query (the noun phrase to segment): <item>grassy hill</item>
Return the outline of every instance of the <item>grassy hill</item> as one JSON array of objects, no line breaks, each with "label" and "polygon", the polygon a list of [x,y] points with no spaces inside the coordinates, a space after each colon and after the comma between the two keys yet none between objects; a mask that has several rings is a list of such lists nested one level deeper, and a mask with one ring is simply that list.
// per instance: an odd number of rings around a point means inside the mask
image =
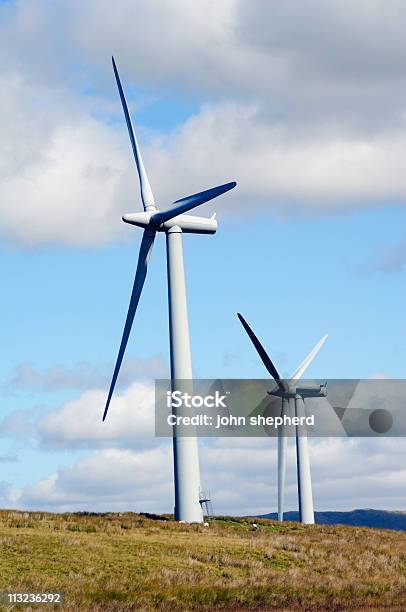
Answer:
[{"label": "grassy hill", "polygon": [[[336,525],[336,524],[397,530],[406,531],[406,511],[391,511],[368,509],[356,509],[351,511],[315,511],[315,523],[322,525]],[[289,511],[284,514],[285,521],[299,521],[299,513],[295,511]],[[277,519],[277,513],[271,513],[260,516],[259,518]]]},{"label": "grassy hill", "polygon": [[62,591],[64,595],[64,610],[120,611],[127,610],[240,610],[247,609],[310,610],[377,609],[406,610],[406,533],[341,526],[305,526],[295,523],[278,524],[266,519],[257,520],[258,528],[252,526],[256,519],[221,517],[208,527],[175,523],[166,517],[156,520],[135,514],[59,514],[0,511],[0,590],[46,592]]}]

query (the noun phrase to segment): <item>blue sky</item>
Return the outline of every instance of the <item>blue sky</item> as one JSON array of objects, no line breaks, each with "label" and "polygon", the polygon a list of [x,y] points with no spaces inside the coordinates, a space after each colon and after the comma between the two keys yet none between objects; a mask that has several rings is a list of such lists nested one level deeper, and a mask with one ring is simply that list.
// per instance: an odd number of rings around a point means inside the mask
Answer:
[{"label": "blue sky", "polygon": [[[164,237],[158,237],[126,356],[128,369],[118,390],[124,410],[101,440],[79,427],[76,419],[88,409],[94,419],[100,417],[123,326],[138,252],[140,230],[120,223],[121,214],[141,209],[135,170],[109,57],[114,51],[135,120],[153,190],[164,207],[177,198],[231,179],[239,182],[236,190],[200,209],[202,214],[218,213],[219,228],[216,236],[185,236],[184,243],[194,374],[198,377],[263,377],[264,371],[236,317],[237,310],[245,315],[286,377],[325,332],[330,336],[308,374],[320,377],[405,377],[406,333],[404,328],[406,259],[406,185],[400,156],[406,148],[406,130],[396,54],[406,53],[406,46],[397,31],[395,6],[379,25],[393,36],[384,51],[375,34],[379,12],[376,7],[359,6],[351,31],[346,20],[351,5],[334,1],[335,25],[322,9],[318,17],[331,34],[328,42],[321,34],[309,42],[305,33],[315,25],[299,3],[290,15],[277,6],[278,21],[260,0],[254,2],[271,29],[263,39],[262,24],[243,2],[229,0],[219,8],[207,0],[197,2],[194,14],[181,0],[170,7],[158,0],[135,7],[124,1],[116,11],[96,3],[61,3],[59,8],[35,1],[9,2],[0,21],[9,60],[2,73],[4,145],[0,153],[2,265],[3,270],[0,447],[0,497],[4,506],[106,509],[112,497],[100,474],[108,463],[110,476],[128,470],[127,478],[113,496],[115,507],[162,511],[172,508],[169,464],[147,494],[131,470],[161,461],[169,447],[155,441],[150,431],[130,443],[123,432],[129,419],[137,432],[138,395],[150,389],[154,376],[163,376],[168,367],[167,293]],[[335,441],[314,448],[314,475],[318,509],[359,506],[404,507],[403,440],[390,447],[383,441]],[[202,451],[204,479],[217,496],[217,508],[227,512],[270,511],[275,507],[275,475],[263,466],[275,462],[274,450],[261,441],[235,444],[220,440]],[[136,16],[141,25],[139,38],[119,29]],[[347,454],[341,472],[327,474],[322,467]],[[178,40],[176,31],[200,23],[195,37]],[[365,457],[361,472],[349,479],[345,466]],[[383,473],[363,472],[387,452]],[[331,58],[327,69],[321,57],[331,45],[342,63]],[[173,26],[154,39],[150,23]],[[68,416],[62,438],[56,429],[60,413]],[[292,35],[292,22],[303,19],[301,36]],[[357,492],[356,479],[363,475],[367,485]],[[288,492],[289,505],[295,507],[294,485]],[[361,52],[359,64],[352,62],[351,50]],[[198,19],[209,10],[213,24]],[[215,460],[224,461],[223,469],[216,473]],[[340,481],[340,491],[332,492],[332,481]],[[363,26],[367,32],[361,41],[356,34]],[[387,484],[377,493],[377,477]],[[344,35],[349,40],[346,50],[339,44]],[[258,471],[247,472],[247,458]]]}]

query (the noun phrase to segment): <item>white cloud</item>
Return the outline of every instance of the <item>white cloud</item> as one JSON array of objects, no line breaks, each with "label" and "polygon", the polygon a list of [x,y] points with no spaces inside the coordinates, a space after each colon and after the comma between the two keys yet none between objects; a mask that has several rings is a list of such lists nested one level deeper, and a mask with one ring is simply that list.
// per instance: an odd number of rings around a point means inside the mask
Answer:
[{"label": "white cloud", "polygon": [[253,210],[271,208],[285,214],[313,212],[325,214],[329,211],[359,207],[381,206],[384,199],[399,203],[406,201],[406,180],[401,166],[406,144],[406,126],[388,140],[387,136],[371,137],[363,135],[309,134],[295,135],[295,127],[288,124],[270,124],[264,121],[258,108],[231,104],[204,107],[199,115],[188,120],[167,142],[152,145],[150,153],[151,166],[159,183],[175,194],[175,185],[183,184],[185,191],[190,192],[194,185],[202,186],[201,177],[206,177],[206,184],[212,184],[235,178],[238,182],[237,189],[214,204],[219,213],[251,215]]},{"label": "white cloud", "polygon": [[[14,241],[30,246],[46,243],[66,243],[78,246],[99,244],[119,236],[121,231],[119,207],[117,202],[128,165],[128,160],[120,148],[117,137],[112,129],[93,119],[85,111],[77,112],[64,101],[60,113],[48,112],[49,106],[58,106],[60,94],[51,90],[36,93],[23,82],[17,82],[6,113],[9,122],[4,126],[0,160],[0,235],[6,243]],[[37,108],[32,109],[27,103],[34,95],[39,98]],[[8,91],[10,82],[5,83],[3,78],[2,89]]]},{"label": "white cloud", "polygon": [[[266,0],[225,0],[220,3],[210,0],[198,0],[192,5],[185,0],[140,0],[136,5],[130,0],[124,0],[112,9],[101,0],[88,0],[75,5],[71,12],[73,37],[84,56],[102,68],[107,49],[117,55],[123,68],[136,82],[197,92],[203,96],[223,96],[228,98],[253,100],[266,99],[271,112],[280,114],[282,102],[293,121],[305,115],[314,122],[323,122],[326,118],[323,111],[329,110],[337,120],[348,119],[362,125],[373,114],[380,126],[392,123],[393,117],[384,116],[381,109],[398,111],[405,108],[400,93],[406,91],[402,77],[406,55],[404,35],[406,11],[402,0],[351,3],[350,0],[330,0],[327,6],[323,0],[294,0],[288,3],[271,3]],[[140,24],[136,31],[123,25],[129,23]],[[160,24],[166,24],[159,31],[159,38],[155,35]]]},{"label": "white cloud", "polygon": [[117,125],[110,119],[122,115],[110,67],[109,51],[115,51],[128,90],[135,84],[151,87],[155,95],[177,91],[180,97],[192,94],[201,110],[167,136],[152,135],[144,148],[147,165],[158,201],[163,203],[218,182],[237,179],[240,187],[215,205],[229,215],[252,214],[252,210],[267,209],[293,214],[379,206],[389,202],[403,205],[406,200],[406,182],[401,161],[406,147],[406,87],[404,79],[406,9],[401,1],[359,2],[355,7],[347,1],[333,0],[327,9],[323,0],[285,3],[198,0],[192,5],[184,0],[125,1],[113,6],[99,0],[55,3],[34,1],[2,5],[1,46],[8,59],[0,72],[1,90],[2,142],[0,146],[0,234],[5,242],[34,246],[52,243],[89,246],[134,236],[121,228],[121,213],[140,207],[135,171],[124,123]]},{"label": "white cloud", "polygon": [[[20,507],[65,509],[140,509],[153,512],[172,511],[172,458],[169,440],[154,438],[154,391],[152,383],[139,381],[113,397],[107,420],[102,424],[101,418],[106,392],[96,389],[85,392],[76,400],[67,402],[63,407],[28,422],[26,416],[13,412],[2,426],[11,436],[15,429],[21,436],[20,423],[30,428],[23,434],[25,438],[35,437],[42,448],[56,451],[86,449],[92,451],[70,467],[61,466],[56,472],[34,484],[24,487],[14,502]],[[401,438],[382,438],[362,439],[330,438],[310,440],[311,465],[316,509],[349,509],[355,507],[373,507],[400,510],[406,506],[406,472],[403,467],[406,442]],[[268,438],[206,438],[199,441],[202,472],[202,485],[211,490],[216,513],[265,513],[276,509],[276,440]],[[286,499],[286,508],[295,509],[297,505],[296,465],[294,439],[289,439]]]},{"label": "white cloud", "polygon": [[[153,512],[171,512],[173,503],[172,454],[169,441],[146,450],[108,449],[96,451],[80,459],[70,467],[61,467],[49,477],[23,489],[13,504],[23,508],[47,508],[57,510],[133,510]],[[335,510],[359,507],[372,507],[386,509],[401,509],[406,507],[405,487],[406,475],[403,465],[405,440],[357,440],[331,439],[311,442],[311,459],[315,506],[319,510]],[[215,513],[252,514],[274,511],[276,506],[276,443],[267,439],[217,439],[200,444],[203,485],[211,490]],[[286,509],[297,509],[294,446],[290,443],[288,459],[286,502]]]},{"label": "white cloud", "polygon": [[[315,510],[350,509],[356,507],[371,507],[393,509],[406,508],[406,497],[404,493],[406,475],[401,458],[406,446],[404,440],[386,439],[361,440],[338,438],[311,440],[310,445],[311,468],[313,483]],[[277,495],[276,440],[263,439],[237,440],[218,439],[203,449],[202,460],[204,482],[212,491],[216,511],[233,513],[237,507],[239,513],[257,514],[275,511]],[[290,440],[289,445],[286,484],[286,509],[297,509],[296,461],[294,442]]]},{"label": "white cloud", "polygon": [[213,0],[198,0],[192,4],[186,0],[139,0],[136,4],[130,0],[124,0],[113,8],[101,0],[87,1],[76,4],[71,13],[72,23],[72,38],[84,56],[104,70],[106,57],[112,54],[116,55],[124,71],[134,76],[139,83],[162,87],[199,88],[224,89],[229,67],[237,67],[238,61],[234,54],[239,51],[232,42],[233,20],[236,4],[234,0],[224,0],[220,3]]},{"label": "white cloud", "polygon": [[[13,493],[14,506],[28,508],[115,510],[134,509],[155,512],[171,511],[173,494],[171,441],[154,437],[154,389],[152,383],[138,381],[122,392],[114,395],[107,420],[102,424],[101,418],[106,398],[106,390],[90,390],[43,417],[16,412],[3,421],[1,429],[10,436],[36,439],[42,449],[61,451],[89,450],[88,454],[77,459],[73,465],[59,467],[55,472],[35,483],[26,486],[17,494]],[[311,467],[316,510],[364,507],[399,509],[406,507],[404,457],[406,442],[401,438],[380,438],[362,439],[331,438],[310,440]],[[211,491],[216,513],[256,514],[274,511],[276,504],[276,440],[268,438],[209,438],[199,440],[203,486]],[[286,497],[286,509],[297,508],[296,462],[293,438],[289,442]]]},{"label": "white cloud", "polygon": [[19,507],[36,508],[44,507],[60,511],[71,510],[93,509],[109,511],[116,510],[148,511],[152,507],[162,512],[171,507],[171,489],[170,448],[167,446],[137,453],[126,450],[108,449],[96,452],[80,460],[71,467],[63,467],[49,477],[25,488],[22,492],[18,503]]},{"label": "white cloud", "polygon": [[106,421],[102,422],[102,416],[106,400],[106,391],[95,389],[87,391],[76,400],[68,402],[60,409],[51,412],[37,423],[36,429],[40,443],[44,448],[57,449],[96,448],[112,446],[121,447],[126,446],[131,448],[154,444],[154,388],[153,383],[143,382],[136,382],[121,394],[117,392],[113,396]]},{"label": "white cloud", "polygon": [[15,410],[6,415],[0,422],[0,435],[3,436],[12,438],[18,441],[24,440],[25,444],[27,444],[29,440],[35,439],[36,427],[36,421],[38,408],[34,409],[24,410],[23,409]]}]

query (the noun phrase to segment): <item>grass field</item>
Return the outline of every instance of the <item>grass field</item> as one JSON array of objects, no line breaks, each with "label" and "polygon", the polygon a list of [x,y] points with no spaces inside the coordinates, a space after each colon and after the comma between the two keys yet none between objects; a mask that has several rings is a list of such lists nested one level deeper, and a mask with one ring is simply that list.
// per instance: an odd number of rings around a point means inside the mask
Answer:
[{"label": "grass field", "polygon": [[[339,526],[304,526],[292,523],[280,524],[266,520],[258,520],[256,530],[251,519],[222,517],[208,527],[179,524],[169,520],[152,520],[136,514],[59,514],[0,511],[0,591],[21,592],[46,592],[63,591],[64,597],[63,610],[233,610],[256,609],[301,610],[406,610],[406,533]],[[48,606],[34,609],[52,609]]]}]

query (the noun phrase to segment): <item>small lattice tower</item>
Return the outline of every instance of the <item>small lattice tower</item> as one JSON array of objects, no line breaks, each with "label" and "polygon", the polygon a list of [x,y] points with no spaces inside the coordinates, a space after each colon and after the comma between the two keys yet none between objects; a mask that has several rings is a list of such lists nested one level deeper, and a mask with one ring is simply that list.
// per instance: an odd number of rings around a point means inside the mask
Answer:
[{"label": "small lattice tower", "polygon": [[203,514],[209,520],[213,520],[214,516],[211,498],[210,491],[206,490],[200,489],[199,494],[199,501],[202,508]]}]

